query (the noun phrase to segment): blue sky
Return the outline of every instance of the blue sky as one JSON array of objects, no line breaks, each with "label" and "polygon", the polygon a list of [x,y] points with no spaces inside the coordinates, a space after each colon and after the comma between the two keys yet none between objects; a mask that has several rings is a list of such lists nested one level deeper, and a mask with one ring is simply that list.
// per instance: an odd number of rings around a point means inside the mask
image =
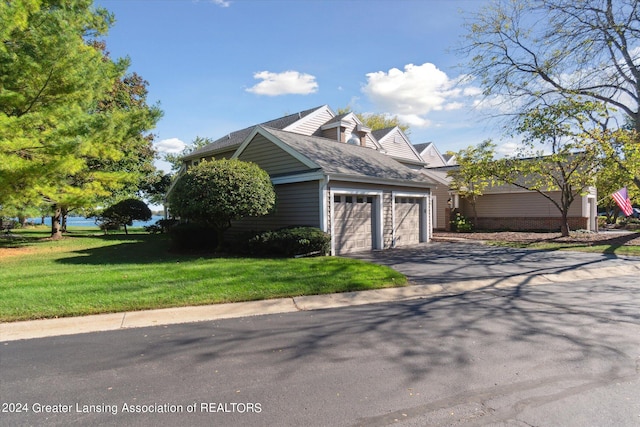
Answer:
[{"label": "blue sky", "polygon": [[485,138],[499,139],[499,131],[475,105],[481,100],[479,89],[471,83],[459,83],[467,71],[458,65],[467,60],[454,52],[462,41],[464,19],[486,4],[485,0],[97,0],[95,4],[115,13],[116,23],[105,40],[112,57],[130,57],[130,71],[135,71],[149,82],[149,101],[159,103],[164,115],[154,132],[158,151],[178,151],[197,136],[217,138],[229,132],[288,114],[326,104],[335,110],[350,105],[355,112],[395,114],[411,125],[410,139],[413,143],[434,142],[442,153],[482,142]]}]

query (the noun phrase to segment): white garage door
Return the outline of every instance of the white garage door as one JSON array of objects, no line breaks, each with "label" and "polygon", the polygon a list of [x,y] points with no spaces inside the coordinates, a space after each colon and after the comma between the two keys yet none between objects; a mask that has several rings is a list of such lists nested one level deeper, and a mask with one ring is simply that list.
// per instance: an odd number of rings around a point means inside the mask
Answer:
[{"label": "white garage door", "polygon": [[350,195],[334,195],[334,228],[333,226],[335,250],[337,254],[358,251],[371,250],[373,247],[373,197],[368,196]]},{"label": "white garage door", "polygon": [[420,241],[420,199],[409,197],[395,197],[395,246],[401,246],[418,244]]}]

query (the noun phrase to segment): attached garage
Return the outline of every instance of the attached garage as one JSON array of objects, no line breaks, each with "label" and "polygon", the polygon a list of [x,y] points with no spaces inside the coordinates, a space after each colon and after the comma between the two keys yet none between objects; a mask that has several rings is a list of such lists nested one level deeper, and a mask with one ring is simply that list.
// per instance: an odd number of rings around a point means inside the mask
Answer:
[{"label": "attached garage", "polygon": [[333,230],[335,250],[337,254],[358,251],[372,250],[375,246],[374,235],[375,237],[374,210],[374,196],[351,194],[335,194],[333,200]]},{"label": "attached garage", "polygon": [[396,196],[394,200],[394,240],[393,247],[412,245],[420,243],[420,222],[421,202],[419,198],[413,197],[406,197]]}]

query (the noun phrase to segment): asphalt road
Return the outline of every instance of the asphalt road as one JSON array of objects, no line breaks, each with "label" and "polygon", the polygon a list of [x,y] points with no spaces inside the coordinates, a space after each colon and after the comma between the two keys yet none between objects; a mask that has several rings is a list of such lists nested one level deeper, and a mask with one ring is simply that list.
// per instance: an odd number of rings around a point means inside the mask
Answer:
[{"label": "asphalt road", "polygon": [[418,300],[285,314],[7,342],[0,344],[0,425],[125,425],[140,426],[199,425],[242,426],[441,426],[530,426],[640,426],[640,288],[636,277],[612,279],[485,290]]}]

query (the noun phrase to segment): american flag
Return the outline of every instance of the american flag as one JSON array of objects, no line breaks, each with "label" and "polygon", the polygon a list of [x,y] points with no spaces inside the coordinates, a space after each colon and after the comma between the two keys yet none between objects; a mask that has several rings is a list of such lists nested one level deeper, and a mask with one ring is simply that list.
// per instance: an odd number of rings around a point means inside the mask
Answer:
[{"label": "american flag", "polygon": [[630,201],[626,187],[625,187],[612,194],[612,196],[615,201],[625,215],[628,216],[632,215],[633,211],[633,208]]}]

